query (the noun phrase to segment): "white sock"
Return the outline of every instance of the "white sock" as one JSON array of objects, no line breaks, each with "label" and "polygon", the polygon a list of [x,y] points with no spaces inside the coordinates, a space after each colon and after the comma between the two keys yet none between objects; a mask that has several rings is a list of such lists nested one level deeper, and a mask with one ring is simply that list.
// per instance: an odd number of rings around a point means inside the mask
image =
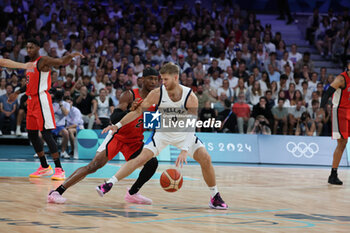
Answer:
[{"label": "white sock", "polygon": [[217,186],[212,186],[214,187],[209,187],[211,195],[211,197],[214,197],[218,192]]},{"label": "white sock", "polygon": [[106,182],[108,183],[112,183],[114,185],[117,181],[118,183],[118,179],[114,176],[113,176]]},{"label": "white sock", "polygon": [[17,125],[16,130],[20,131],[20,125]]}]

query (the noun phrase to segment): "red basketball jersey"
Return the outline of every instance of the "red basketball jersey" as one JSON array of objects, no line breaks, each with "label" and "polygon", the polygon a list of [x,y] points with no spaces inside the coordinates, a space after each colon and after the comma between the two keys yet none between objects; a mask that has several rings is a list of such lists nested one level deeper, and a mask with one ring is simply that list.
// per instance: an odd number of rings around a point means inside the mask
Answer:
[{"label": "red basketball jersey", "polygon": [[[143,114],[142,114],[135,120],[125,125],[121,128],[115,136],[116,137],[121,141],[125,143],[130,143],[140,141],[142,141],[144,137],[143,134],[144,130],[143,125]],[[142,100],[142,99],[139,93],[139,89],[137,88],[132,90],[133,94],[133,100],[138,99]],[[155,111],[155,106],[153,106],[147,110],[151,111]]]},{"label": "red basketball jersey", "polygon": [[336,91],[333,96],[332,100],[333,104],[333,107],[336,107],[350,109],[350,79],[346,71],[340,74],[340,75],[344,77],[346,83],[346,87],[343,89],[340,88],[336,90]]},{"label": "red basketball jersey", "polygon": [[46,72],[39,71],[38,68],[38,62],[41,58],[41,56],[34,61],[35,67],[34,69],[28,69],[26,72],[26,95],[30,96],[37,95],[40,93],[47,91],[51,89],[51,73],[50,71]]}]

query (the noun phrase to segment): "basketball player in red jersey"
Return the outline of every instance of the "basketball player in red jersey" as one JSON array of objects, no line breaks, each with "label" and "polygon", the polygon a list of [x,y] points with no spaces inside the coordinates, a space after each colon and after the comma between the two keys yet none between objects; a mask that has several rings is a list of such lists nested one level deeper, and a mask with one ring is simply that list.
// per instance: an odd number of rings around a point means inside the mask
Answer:
[{"label": "basketball player in red jersey", "polygon": [[13,61],[9,59],[6,59],[0,58],[0,67],[3,67],[17,69],[31,69],[35,67],[33,62],[23,63]]},{"label": "basketball player in red jersey", "polygon": [[332,138],[337,140],[337,146],[334,152],[333,156],[333,160],[331,173],[328,180],[328,183],[336,185],[342,185],[343,183],[338,177],[337,170],[345,148],[347,143],[350,132],[350,63],[348,63],[346,71],[337,76],[325,93],[322,98],[321,103],[321,110],[325,107],[329,99],[329,97],[333,95],[332,101],[333,105],[332,110]]},{"label": "basketball player in red jersey", "polygon": [[52,155],[55,165],[55,174],[50,178],[53,180],[65,180],[65,174],[62,168],[56,143],[52,135],[51,130],[56,128],[54,114],[51,97],[48,91],[51,87],[51,80],[50,67],[55,66],[68,65],[75,56],[83,56],[79,53],[74,53],[61,58],[41,57],[39,54],[40,45],[38,41],[34,39],[28,39],[26,47],[30,61],[34,63],[34,67],[26,70],[26,86],[12,94],[9,98],[9,102],[13,101],[17,98],[18,94],[26,91],[26,95],[28,96],[27,107],[27,116],[26,120],[28,133],[28,136],[40,160],[41,164],[37,171],[29,175],[29,177],[36,178],[44,176],[48,176],[53,174],[53,170],[49,164],[48,164],[44,153],[42,140],[39,138],[38,131],[40,130],[43,138],[46,142]]},{"label": "basketball player in red jersey", "polygon": [[[104,166],[108,161],[112,159],[121,151],[126,161],[133,159],[139,155],[143,147],[143,120],[140,116],[139,118],[128,124],[124,128],[113,134],[109,133],[98,149],[94,158],[88,165],[79,168],[70,176],[66,179],[64,183],[55,190],[53,190],[49,193],[47,201],[50,203],[63,204],[67,199],[61,196],[67,189],[77,183],[88,175],[95,172]],[[117,109],[115,109],[111,117],[112,123],[116,123],[126,115],[128,107],[132,104],[134,109],[139,104],[135,102],[143,99],[158,85],[158,72],[153,68],[146,68],[143,72],[143,81],[142,88],[123,92],[120,98],[120,102]],[[152,200],[142,196],[138,192],[141,187],[153,176],[158,166],[158,162],[156,158],[151,158],[144,166],[140,173],[138,178],[131,188],[126,192],[125,199],[127,202],[141,204],[152,204]],[[102,196],[111,189],[113,182],[109,180],[103,185],[97,187],[97,192]]]}]

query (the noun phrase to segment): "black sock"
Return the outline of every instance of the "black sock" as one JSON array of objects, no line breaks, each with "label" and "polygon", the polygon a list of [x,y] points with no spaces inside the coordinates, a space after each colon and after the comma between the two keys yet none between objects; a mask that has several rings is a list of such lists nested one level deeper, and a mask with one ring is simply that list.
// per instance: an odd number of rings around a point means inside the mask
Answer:
[{"label": "black sock", "polygon": [[44,156],[39,157],[41,165],[43,168],[48,168],[49,166],[46,159],[46,158],[45,154]]},{"label": "black sock", "polygon": [[55,166],[57,168],[62,168],[60,161],[60,160],[61,159],[57,158],[52,159],[54,160]]},{"label": "black sock", "polygon": [[62,185],[61,185],[56,189],[57,193],[58,191],[61,196],[66,190],[66,188]]},{"label": "black sock", "polygon": [[337,168],[332,168],[331,171],[331,175],[337,175]]}]

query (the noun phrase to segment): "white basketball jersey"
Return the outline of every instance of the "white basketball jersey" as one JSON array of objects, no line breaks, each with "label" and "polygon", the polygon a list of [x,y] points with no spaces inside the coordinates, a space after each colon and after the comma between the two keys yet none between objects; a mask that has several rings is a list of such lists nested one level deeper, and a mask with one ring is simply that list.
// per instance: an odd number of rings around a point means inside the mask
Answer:
[{"label": "white basketball jersey", "polygon": [[[182,85],[179,86],[182,88],[182,95],[180,100],[176,102],[173,102],[170,98],[165,87],[162,84],[161,89],[160,96],[160,100],[158,105],[158,109],[161,114],[162,119],[174,119],[174,121],[176,121],[178,117],[179,118],[183,117],[184,119],[187,114],[187,109],[186,107],[187,101],[191,93],[191,88],[186,87]],[[165,125],[162,125],[162,130],[158,130],[158,132],[167,133],[165,134],[170,136],[170,135],[179,137],[180,136],[184,136],[187,134],[185,134],[180,130],[179,129],[177,133],[176,127],[173,127],[174,129],[168,131],[165,129]]]}]

